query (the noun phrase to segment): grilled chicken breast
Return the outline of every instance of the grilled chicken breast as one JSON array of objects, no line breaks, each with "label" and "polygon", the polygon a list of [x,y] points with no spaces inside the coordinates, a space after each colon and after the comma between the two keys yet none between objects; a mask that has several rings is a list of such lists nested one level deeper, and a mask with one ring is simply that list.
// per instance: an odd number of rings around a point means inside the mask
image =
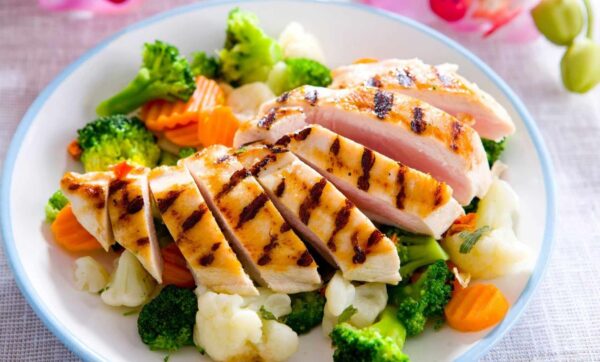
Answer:
[{"label": "grilled chicken breast", "polygon": [[136,256],[146,270],[160,283],[162,282],[162,274],[163,264],[157,239],[151,210],[150,195],[148,184],[148,177],[149,169],[138,167],[132,169],[128,174],[121,178],[113,179],[109,184],[108,208],[115,239],[120,244]]},{"label": "grilled chicken breast", "polygon": [[390,59],[372,63],[356,64],[339,67],[333,71],[333,82],[330,88],[346,88],[362,85],[372,86],[386,90],[391,90],[420,99],[451,114],[461,120],[469,124],[484,138],[498,140],[515,132],[515,126],[507,111],[487,93],[482,90],[475,84],[468,81],[457,73],[457,65],[445,64],[436,66],[428,65],[417,59],[404,60],[396,59]]},{"label": "grilled chicken breast", "polygon": [[[462,204],[467,205],[475,196],[482,197],[488,189],[492,179],[485,152],[478,134],[469,126],[460,122],[450,115],[419,100],[393,92],[384,91],[371,87],[359,87],[351,89],[336,90],[306,86],[294,90],[279,97],[277,101],[263,105],[263,110],[256,121],[244,126],[236,137],[238,143],[258,140],[260,135],[272,133],[266,140],[273,141],[274,136],[281,136],[281,131],[303,124],[318,124],[381,153],[410,167],[429,173],[437,179],[447,183],[454,189],[454,197]],[[290,117],[281,109],[285,106],[298,107],[302,108],[306,116],[303,123],[301,114],[296,111]],[[292,122],[285,126],[279,124],[289,121],[291,117]]]},{"label": "grilled chicken breast", "polygon": [[250,275],[261,284],[277,292],[294,293],[318,289],[321,283],[316,264],[306,247],[279,213],[259,184],[234,156],[229,148],[222,146],[212,146],[184,160],[185,165],[193,176],[200,189],[203,196]]},{"label": "grilled chicken breast", "polygon": [[78,221],[89,233],[95,237],[106,251],[114,243],[114,239],[107,208],[109,184],[113,177],[113,172],[91,172],[84,174],[80,174],[73,172],[67,172],[61,180],[60,186],[63,193],[68,199],[72,206],[73,212]]},{"label": "grilled chicken breast", "polygon": [[192,177],[184,167],[180,165],[171,167],[164,166],[153,169],[148,176],[151,191],[161,216],[174,240],[181,251],[198,285],[203,285],[214,292],[245,295],[259,295],[251,280],[244,271],[241,264],[222,233],[202,197]]},{"label": "grilled chicken breast", "polygon": [[341,270],[345,278],[350,280],[396,284],[400,281],[399,269],[400,263],[396,247],[391,240],[381,233],[363,213],[357,208],[332,184],[286,149],[280,147],[250,146],[237,151],[237,157],[248,170],[255,176],[278,209],[290,224],[328,261]]},{"label": "grilled chicken breast", "polygon": [[281,138],[276,144],[288,148],[316,170],[336,185],[345,195],[374,221],[399,227],[412,232],[431,235],[438,239],[455,219],[464,213],[463,209],[452,197],[452,189],[442,182],[437,181],[429,175],[410,168],[322,127],[313,125]]}]

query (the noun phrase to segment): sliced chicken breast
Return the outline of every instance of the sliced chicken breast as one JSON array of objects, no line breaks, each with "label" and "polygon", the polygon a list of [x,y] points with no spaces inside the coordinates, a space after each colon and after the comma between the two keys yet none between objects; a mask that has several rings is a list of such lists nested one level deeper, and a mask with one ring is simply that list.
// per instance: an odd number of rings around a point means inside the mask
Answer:
[{"label": "sliced chicken breast", "polygon": [[396,226],[412,232],[431,235],[438,239],[445,232],[455,219],[464,213],[463,209],[452,197],[452,189],[442,182],[437,181],[429,175],[410,168],[387,157],[322,127],[313,125],[281,138],[276,144],[288,148],[308,164],[332,182],[358,207],[376,222]]},{"label": "sliced chicken breast", "polygon": [[164,166],[153,169],[149,175],[149,185],[158,209],[165,224],[187,262],[198,285],[202,285],[215,292],[245,295],[259,295],[257,290],[248,276],[244,271],[241,264],[222,233],[202,197],[193,179],[185,167],[181,165],[170,167]]},{"label": "sliced chicken breast", "polygon": [[163,264],[157,239],[152,215],[148,182],[149,169],[138,167],[133,169],[123,177],[113,179],[109,185],[108,208],[115,239],[121,245],[135,255],[146,270],[161,284]]},{"label": "sliced chicken breast", "polygon": [[78,221],[90,234],[94,236],[107,252],[110,246],[114,243],[114,238],[109,218],[107,205],[109,185],[113,177],[113,172],[90,172],[85,174],[81,174],[73,172],[67,172],[61,180],[60,185],[62,191],[72,205],[73,212]]},{"label": "sliced chicken breast", "polygon": [[339,67],[333,71],[333,82],[330,88],[347,88],[362,85],[372,86],[386,90],[391,90],[420,99],[451,114],[461,120],[469,124],[484,138],[499,140],[514,133],[515,126],[507,111],[496,100],[473,83],[468,81],[457,73],[458,67],[452,64],[445,64],[434,66],[426,64],[418,59],[401,60],[396,58],[371,63],[355,64]]},{"label": "sliced chicken breast", "polygon": [[196,181],[204,198],[250,275],[262,285],[278,292],[293,293],[318,289],[321,283],[316,264],[306,247],[279,213],[258,182],[241,164],[227,147],[214,145],[184,160],[184,163]]},{"label": "sliced chicken breast", "polygon": [[[283,106],[301,107],[306,115],[304,123],[318,124],[381,153],[410,167],[429,173],[437,179],[447,183],[454,189],[454,197],[462,204],[467,205],[475,196],[482,197],[486,193],[492,179],[485,152],[478,134],[469,126],[460,122],[452,116],[417,99],[392,92],[384,91],[371,87],[359,87],[351,89],[336,90],[306,86],[291,91],[272,103],[265,104],[258,120],[245,127],[236,138],[248,140],[266,129],[272,134],[268,140],[280,135],[280,130],[292,128],[297,125],[302,125],[301,116],[295,111],[292,123],[285,126],[278,124],[289,121],[290,116],[277,120]],[[261,131],[251,131],[253,126]]]},{"label": "sliced chicken breast", "polygon": [[248,170],[255,176],[283,216],[325,259],[341,270],[345,278],[350,280],[396,284],[400,281],[399,269],[400,263],[396,247],[393,242],[378,230],[369,219],[332,184],[286,149],[280,147],[250,146],[240,149],[237,153],[237,157]]}]

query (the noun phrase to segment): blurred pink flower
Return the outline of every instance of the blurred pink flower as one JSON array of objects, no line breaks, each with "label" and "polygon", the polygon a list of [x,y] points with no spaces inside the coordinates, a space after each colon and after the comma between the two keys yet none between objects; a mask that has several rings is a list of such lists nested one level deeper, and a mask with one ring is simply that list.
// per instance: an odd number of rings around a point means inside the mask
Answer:
[{"label": "blurred pink flower", "polygon": [[135,6],[139,4],[143,0],[39,0],[39,4],[43,9],[51,11],[67,11],[80,13],[101,14],[116,14],[128,11]]}]

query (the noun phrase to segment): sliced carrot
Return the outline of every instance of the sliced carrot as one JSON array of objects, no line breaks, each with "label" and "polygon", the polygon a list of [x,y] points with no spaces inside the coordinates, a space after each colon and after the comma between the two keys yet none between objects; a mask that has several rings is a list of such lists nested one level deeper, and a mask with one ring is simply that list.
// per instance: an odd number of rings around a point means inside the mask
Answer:
[{"label": "sliced carrot", "polygon": [[450,236],[465,230],[471,230],[469,231],[475,230],[477,219],[477,214],[473,213],[469,213],[456,219],[448,230],[446,234],[448,236]]},{"label": "sliced carrot", "polygon": [[379,61],[379,60],[375,58],[371,58],[368,57],[364,58],[359,58],[355,60],[352,64],[361,64],[374,63]]},{"label": "sliced carrot", "polygon": [[503,319],[509,308],[509,303],[500,290],[494,284],[475,284],[469,286],[454,293],[450,301],[445,308],[445,314],[448,325],[457,330],[464,332],[470,332],[479,331],[497,324]]},{"label": "sliced carrot", "polygon": [[202,117],[199,123],[198,134],[198,138],[202,145],[206,147],[215,144],[221,144],[227,146],[232,146],[235,133],[239,126],[239,121],[232,111],[230,107],[222,106],[218,106],[209,113]]},{"label": "sliced carrot", "polygon": [[198,138],[198,123],[192,123],[185,126],[180,127],[170,130],[165,131],[164,135],[166,139],[179,146],[186,147],[195,147],[200,146],[201,142]]},{"label": "sliced carrot", "polygon": [[77,140],[74,140],[68,145],[67,150],[69,154],[73,159],[78,160],[79,160],[82,150]]},{"label": "sliced carrot", "polygon": [[218,105],[223,105],[225,101],[224,93],[216,82],[202,76],[196,77],[196,89],[190,98],[187,102],[180,101],[172,102],[161,100],[151,101],[142,107],[141,116],[149,130],[156,131],[161,131],[175,128],[198,122],[199,112],[207,111]]},{"label": "sliced carrot", "polygon": [[102,248],[99,242],[78,222],[73,213],[71,205],[69,204],[60,211],[51,226],[51,230],[57,243],[66,250],[75,252],[96,250]]},{"label": "sliced carrot", "polygon": [[127,175],[133,168],[133,166],[128,163],[129,162],[123,161],[114,166],[113,168],[113,172],[116,178],[118,179],[122,179],[127,176]]},{"label": "sliced carrot", "polygon": [[167,285],[172,284],[181,287],[188,288],[192,288],[196,285],[193,277],[187,266],[187,264],[181,252],[175,243],[172,243],[161,249],[161,253],[164,261],[163,274],[163,284]]}]

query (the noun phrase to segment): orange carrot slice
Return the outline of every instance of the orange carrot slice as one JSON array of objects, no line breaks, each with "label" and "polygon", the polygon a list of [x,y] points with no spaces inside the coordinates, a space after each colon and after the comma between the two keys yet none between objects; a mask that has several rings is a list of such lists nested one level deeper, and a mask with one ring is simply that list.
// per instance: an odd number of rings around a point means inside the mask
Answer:
[{"label": "orange carrot slice", "polygon": [[186,147],[195,147],[200,146],[201,142],[198,138],[198,123],[192,123],[185,126],[180,127],[170,130],[165,131],[164,135],[166,139],[179,146]]},{"label": "orange carrot slice", "polygon": [[188,288],[192,288],[196,285],[193,277],[187,266],[187,264],[181,252],[175,243],[172,243],[161,249],[161,253],[164,261],[163,274],[163,284],[167,285],[172,284],[181,287]]},{"label": "orange carrot slice", "polygon": [[67,150],[68,152],[71,157],[76,160],[79,160],[82,150],[77,140],[74,140],[68,145]]},{"label": "orange carrot slice", "polygon": [[457,291],[453,295],[450,301],[445,308],[445,314],[448,325],[454,329],[464,332],[472,332],[482,330],[497,324],[503,319],[509,308],[509,303],[500,290],[495,286],[491,284],[475,284]]},{"label": "orange carrot slice", "polygon": [[221,144],[227,146],[232,146],[235,133],[239,126],[239,121],[233,113],[230,107],[222,106],[218,106],[209,113],[202,117],[199,123],[198,134],[198,138],[202,145],[206,147],[215,144]]},{"label": "orange carrot slice", "polygon": [[57,243],[66,250],[75,252],[86,251],[90,251],[102,248],[99,242],[78,222],[73,213],[71,205],[69,204],[60,211],[51,226],[51,230]]},{"label": "orange carrot slice", "polygon": [[192,123],[198,122],[199,112],[206,111],[225,103],[225,98],[224,93],[216,82],[202,76],[196,77],[196,90],[187,102],[180,101],[172,102],[161,100],[155,100],[148,103],[142,107],[141,116],[149,130],[156,131],[162,131],[168,129],[172,129]]}]

